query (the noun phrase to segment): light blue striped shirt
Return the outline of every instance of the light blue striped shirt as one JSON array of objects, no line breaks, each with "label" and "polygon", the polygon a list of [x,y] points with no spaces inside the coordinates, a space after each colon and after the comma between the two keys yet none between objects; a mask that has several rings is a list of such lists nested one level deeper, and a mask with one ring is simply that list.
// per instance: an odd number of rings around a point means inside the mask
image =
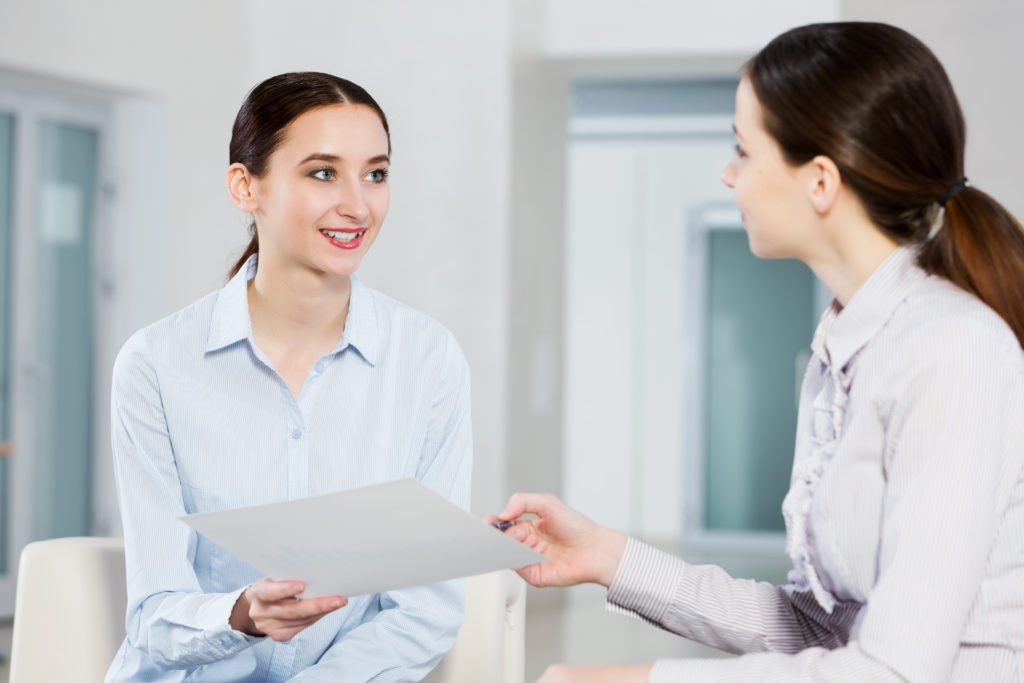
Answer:
[{"label": "light blue striped shirt", "polygon": [[[242,590],[261,577],[257,571],[196,533],[179,520],[180,515],[296,499],[413,476],[464,508],[469,506],[472,451],[468,366],[452,334],[432,319],[370,289],[353,277],[345,330],[337,345],[314,364],[297,400],[253,341],[247,302],[247,280],[255,275],[255,256],[223,289],[136,333],[123,347],[114,366],[112,393],[113,454],[125,539],[128,591],[127,636],[112,664],[107,681],[413,681],[422,679],[454,642],[464,611],[463,581],[455,581],[355,598],[284,644],[244,635],[228,626],[229,613]],[[358,524],[358,520],[338,520],[338,524]]]}]

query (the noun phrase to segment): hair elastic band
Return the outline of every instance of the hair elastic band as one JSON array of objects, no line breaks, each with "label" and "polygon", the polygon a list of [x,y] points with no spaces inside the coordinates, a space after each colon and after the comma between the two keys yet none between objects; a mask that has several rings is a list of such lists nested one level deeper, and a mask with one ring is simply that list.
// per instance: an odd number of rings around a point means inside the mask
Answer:
[{"label": "hair elastic band", "polygon": [[967,177],[964,177],[955,183],[939,198],[938,203],[943,206],[945,205],[947,201],[961,192],[965,189],[972,186]]}]

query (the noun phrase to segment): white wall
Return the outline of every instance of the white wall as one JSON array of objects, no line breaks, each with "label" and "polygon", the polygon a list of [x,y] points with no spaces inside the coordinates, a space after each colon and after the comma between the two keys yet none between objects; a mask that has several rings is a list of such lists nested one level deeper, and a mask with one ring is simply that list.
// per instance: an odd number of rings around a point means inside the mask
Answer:
[{"label": "white wall", "polygon": [[1024,7],[1012,0],[971,3],[864,0],[791,0],[718,3],[666,0],[519,0],[362,3],[318,0],[297,5],[256,0],[243,6],[188,0],[170,3],[153,0],[10,0],[0,4],[0,69],[76,83],[107,93],[115,103],[115,119],[126,122],[114,157],[120,192],[114,220],[121,236],[115,263],[121,286],[115,293],[111,340],[120,341],[134,329],[218,287],[243,242],[245,221],[228,201],[222,185],[231,121],[246,91],[259,79],[285,69],[327,68],[363,84],[380,99],[393,124],[395,155],[393,206],[389,221],[362,273],[367,282],[435,316],[457,334],[473,366],[476,443],[475,508],[488,511],[513,488],[560,489],[561,427],[560,376],[562,342],[565,118],[569,84],[576,75],[727,74],[773,35],[791,25],[842,16],[882,19],[905,25],[934,47],[946,64],[963,101],[970,129],[968,173],[1018,213],[1024,213],[1017,158],[1024,140],[1013,132],[1024,95],[1018,89],[1024,63],[1015,30],[1022,25]]},{"label": "white wall", "polygon": [[[170,228],[152,247],[131,254],[143,273],[168,271],[174,275],[161,284],[162,298],[147,305],[153,319],[184,305],[222,283],[228,255],[240,242],[234,208],[226,198],[224,179],[231,122],[249,82],[248,16],[226,4],[187,0],[171,3],[151,1],[101,0],[85,3],[68,0],[19,0],[0,4],[0,68],[80,84],[108,94],[117,103],[142,99],[166,108],[166,120],[151,121],[151,136],[165,139],[170,157],[152,160],[141,157],[152,149],[152,143],[119,159],[118,182],[138,189],[127,201],[150,202],[151,215],[123,228],[145,233]],[[148,185],[145,178],[130,177],[125,162],[138,163],[140,171],[162,177],[167,163],[165,186]],[[144,130],[147,119],[127,124]]]},{"label": "white wall", "polygon": [[834,19],[838,0],[734,0],[730,2],[640,0],[624,3],[619,0],[548,0],[545,30],[546,55],[556,58],[634,59],[638,58],[700,56],[727,54],[750,54],[779,32],[800,24]]},{"label": "white wall", "polygon": [[[119,192],[114,204],[116,289],[106,350],[96,376],[108,378],[114,351],[131,332],[220,286],[246,240],[247,219],[229,202],[223,183],[232,120],[248,89],[261,79],[286,70],[326,70],[356,80],[379,99],[392,125],[394,152],[392,208],[387,224],[360,274],[367,283],[430,314],[452,329],[465,349],[473,373],[475,446],[474,507],[488,512],[503,501],[505,388],[504,384],[509,101],[508,3],[481,3],[468,0],[426,4],[410,0],[377,5],[320,1],[295,6],[261,0],[240,8],[223,3],[108,0],[90,3],[21,0],[0,5],[0,69],[87,87],[112,99],[119,133],[112,153]],[[108,472],[98,472],[100,506],[113,504]],[[108,467],[108,453],[98,452],[98,467]],[[106,381],[96,403],[106,405]]]},{"label": "white wall", "polygon": [[384,3],[340,3],[328,0],[293,5],[261,0],[250,4],[253,54],[249,72],[252,83],[287,70],[325,70],[364,85],[386,112],[392,132],[392,204],[386,224],[359,274],[364,282],[438,319],[452,330],[464,348],[472,371],[475,445],[473,508],[483,513],[504,502],[505,423],[506,283],[507,190],[509,182],[509,4],[471,0],[424,3],[413,0]]},{"label": "white wall", "polygon": [[99,307],[96,356],[95,523],[99,533],[116,533],[120,523],[113,491],[107,414],[110,369],[117,349],[132,332],[222,284],[230,252],[239,245],[239,220],[223,189],[231,119],[248,82],[248,62],[247,19],[238,17],[228,6],[191,0],[173,3],[100,0],[86,4],[69,0],[17,1],[0,4],[0,70],[15,81],[41,83],[54,90],[82,91],[109,101],[114,135],[106,141],[106,161],[113,192],[104,195],[112,253],[102,261],[105,296]]},{"label": "white wall", "polygon": [[[560,492],[585,502],[606,501],[593,515],[636,532],[653,531],[671,544],[674,530],[681,528],[682,493],[681,430],[650,428],[652,416],[672,412],[673,405],[638,415],[633,397],[622,396],[609,411],[608,391],[645,385],[642,367],[609,366],[608,353],[565,359],[563,351],[587,345],[617,345],[623,363],[633,363],[647,348],[625,340],[630,314],[611,302],[603,327],[600,316],[568,310],[582,299],[566,300],[567,272],[580,267],[579,255],[565,253],[567,221],[609,221],[635,205],[655,206],[655,201],[631,195],[632,187],[585,193],[586,207],[566,207],[566,197],[572,195],[565,176],[567,102],[574,78],[734,77],[741,63],[779,31],[804,22],[835,19],[836,2],[788,1],[768,4],[749,0],[727,4],[642,0],[628,6],[607,0],[539,0],[517,6],[517,37],[524,48],[516,53],[514,82],[512,242],[510,246],[509,480],[512,487]],[[609,256],[606,287],[630,299],[614,282],[628,279],[635,255],[626,247],[618,257]],[[657,491],[629,492],[601,484],[616,480],[615,472],[638,483],[657,480]],[[542,368],[550,367],[558,377],[594,378],[572,387],[559,385],[551,393],[544,388]],[[646,496],[677,500],[672,518],[659,524],[664,508],[650,503]],[[554,393],[560,402],[552,409],[539,410],[533,397]],[[590,465],[592,472],[571,484],[564,480]],[[659,206],[683,200],[660,185],[668,193]],[[576,464],[562,471],[571,449]],[[584,318],[591,328],[568,330]],[[609,169],[606,179],[618,178],[621,169]],[[606,301],[594,287],[595,306]],[[520,244],[544,244],[540,250]],[[554,346],[554,361],[545,357]],[[591,168],[591,179],[603,172]],[[675,418],[683,419],[680,405]],[[639,460],[624,464],[635,454]]]}]

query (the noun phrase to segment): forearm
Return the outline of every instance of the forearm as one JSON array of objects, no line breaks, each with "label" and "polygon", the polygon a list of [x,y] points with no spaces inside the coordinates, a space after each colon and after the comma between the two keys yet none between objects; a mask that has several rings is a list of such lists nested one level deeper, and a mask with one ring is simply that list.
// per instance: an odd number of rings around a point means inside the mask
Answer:
[{"label": "forearm", "polygon": [[151,596],[142,602],[128,618],[128,642],[134,647],[143,651],[157,664],[168,669],[190,668],[214,662],[247,648],[258,640],[230,627],[229,617],[241,591],[229,593],[163,593]]},{"label": "forearm", "polygon": [[796,683],[810,683],[814,681],[870,681],[880,683],[904,683],[905,679],[888,667],[864,652],[856,642],[835,651],[818,647],[805,649],[796,654],[770,652],[746,655],[741,657],[722,659],[662,660],[655,662],[649,677],[650,683],[676,683],[681,680],[690,683],[737,683],[754,680],[785,681]]},{"label": "forearm", "polygon": [[355,680],[380,682],[421,680],[441,659],[453,645],[461,624],[464,611],[464,580],[456,580],[382,594],[380,599],[383,608],[371,619],[339,636],[316,665],[305,670],[292,680],[297,682],[327,680]]},{"label": "forearm", "polygon": [[813,645],[835,647],[846,642],[849,625],[859,609],[858,605],[839,605],[831,616],[810,599],[803,600],[803,594],[792,597],[783,590],[768,583],[734,579],[716,566],[694,566],[633,539],[629,539],[622,561],[608,592],[608,607],[613,611],[625,612],[692,640],[733,653],[776,651],[792,653]]},{"label": "forearm", "polygon": [[649,679],[652,664],[609,666],[570,666],[559,664],[548,667],[537,683],[646,683]]}]

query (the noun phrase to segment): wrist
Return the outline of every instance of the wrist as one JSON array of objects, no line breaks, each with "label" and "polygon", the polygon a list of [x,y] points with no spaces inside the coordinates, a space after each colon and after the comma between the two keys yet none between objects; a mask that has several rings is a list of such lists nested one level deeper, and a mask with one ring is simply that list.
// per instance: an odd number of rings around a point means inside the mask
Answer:
[{"label": "wrist", "polygon": [[249,588],[245,588],[239,596],[234,605],[229,620],[229,625],[232,629],[246,634],[246,635],[258,637],[263,635],[256,627],[249,614],[251,604],[248,595]]},{"label": "wrist", "polygon": [[619,531],[602,527],[601,532],[602,538],[599,544],[599,560],[597,564],[598,572],[594,581],[608,589],[617,572],[620,563],[625,551],[628,536]]}]

